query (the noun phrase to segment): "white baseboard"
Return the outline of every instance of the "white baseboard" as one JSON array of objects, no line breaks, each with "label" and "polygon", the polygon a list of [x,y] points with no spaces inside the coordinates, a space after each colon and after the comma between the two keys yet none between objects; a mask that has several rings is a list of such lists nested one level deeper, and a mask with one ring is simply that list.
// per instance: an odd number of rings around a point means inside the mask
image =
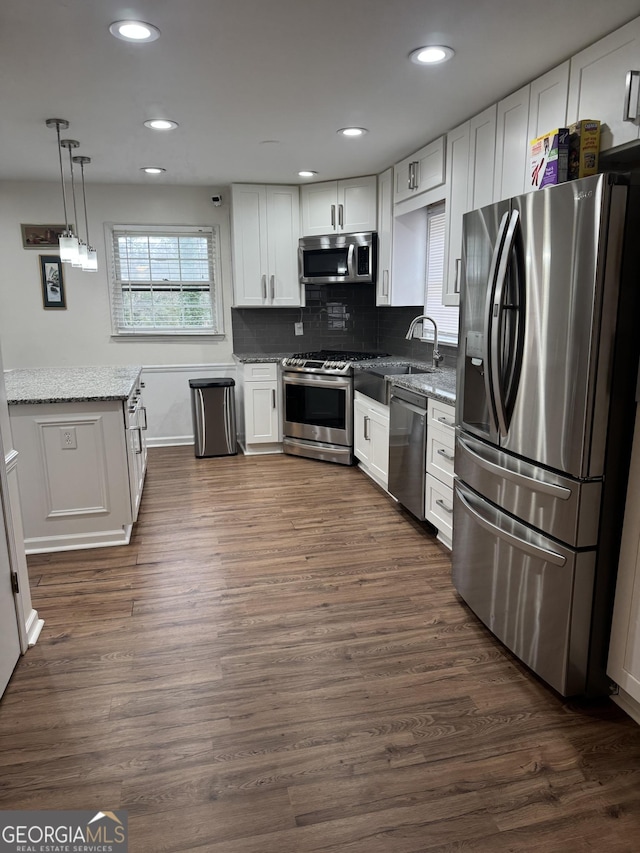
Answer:
[{"label": "white baseboard", "polygon": [[194,445],[194,435],[189,436],[171,436],[151,438],[147,439],[147,447],[151,448],[156,447],[183,446]]},{"label": "white baseboard", "polygon": [[28,644],[29,647],[33,647],[36,643],[44,624],[44,620],[38,617],[38,610],[32,609],[26,621],[26,629]]},{"label": "white baseboard", "polygon": [[25,551],[27,555],[74,550],[108,547],[129,544],[133,525],[129,524],[120,529],[108,531],[99,531],[92,533],[62,535],[47,537],[34,537],[25,539]]}]

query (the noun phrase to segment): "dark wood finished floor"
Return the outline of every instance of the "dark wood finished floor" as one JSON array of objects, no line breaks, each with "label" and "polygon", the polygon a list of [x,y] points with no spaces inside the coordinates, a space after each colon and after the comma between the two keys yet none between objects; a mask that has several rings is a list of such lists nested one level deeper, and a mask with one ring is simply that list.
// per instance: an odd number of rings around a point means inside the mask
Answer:
[{"label": "dark wood finished floor", "polygon": [[131,853],[201,851],[217,853],[409,853],[428,851],[623,851],[640,851],[640,728],[608,701],[591,705],[562,701],[527,673],[474,618],[452,591],[448,552],[356,469],[282,456],[194,460],[191,448],[152,449],[140,517],[130,546],[29,558],[34,604],[46,621],[39,643],[22,658],[0,706],[0,808],[128,809]]}]

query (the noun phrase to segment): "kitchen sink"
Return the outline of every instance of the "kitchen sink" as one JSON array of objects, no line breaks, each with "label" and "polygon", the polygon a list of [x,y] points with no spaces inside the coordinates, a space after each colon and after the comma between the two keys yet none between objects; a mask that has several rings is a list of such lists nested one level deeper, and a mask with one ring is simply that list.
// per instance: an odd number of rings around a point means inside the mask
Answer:
[{"label": "kitchen sink", "polygon": [[354,390],[359,392],[381,403],[388,405],[391,391],[391,384],[389,380],[392,376],[423,374],[431,372],[429,368],[420,367],[413,365],[390,365],[386,366],[374,367],[363,370],[355,370],[354,375]]}]

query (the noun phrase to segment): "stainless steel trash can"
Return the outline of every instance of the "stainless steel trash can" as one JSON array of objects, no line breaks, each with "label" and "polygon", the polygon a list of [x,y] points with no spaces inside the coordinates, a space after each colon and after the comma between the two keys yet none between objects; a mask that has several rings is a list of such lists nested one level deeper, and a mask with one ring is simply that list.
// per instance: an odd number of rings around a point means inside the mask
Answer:
[{"label": "stainless steel trash can", "polygon": [[237,454],[235,406],[235,380],[226,379],[189,379],[194,434],[195,454],[197,458]]}]

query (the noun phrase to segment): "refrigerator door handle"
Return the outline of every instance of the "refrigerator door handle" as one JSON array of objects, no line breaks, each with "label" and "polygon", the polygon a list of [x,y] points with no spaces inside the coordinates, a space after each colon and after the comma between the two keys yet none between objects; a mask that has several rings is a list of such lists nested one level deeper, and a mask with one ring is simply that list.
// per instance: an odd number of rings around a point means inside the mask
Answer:
[{"label": "refrigerator door handle", "polygon": [[490,323],[490,344],[489,342],[491,383],[498,427],[501,436],[506,437],[508,431],[507,416],[505,400],[505,392],[501,384],[501,351],[504,305],[504,295],[506,278],[520,215],[517,210],[513,210],[510,215],[503,248],[500,254],[500,259],[494,289],[494,294],[489,312],[491,316]]},{"label": "refrigerator door handle", "polygon": [[526,475],[511,471],[485,458],[473,449],[469,445],[463,438],[459,436],[458,445],[462,451],[472,457],[475,464],[479,467],[506,480],[513,482],[517,485],[528,488],[538,493],[546,494],[560,500],[568,500],[571,496],[571,489],[555,484],[544,482],[533,478]]},{"label": "refrigerator door handle", "polygon": [[492,430],[497,430],[498,426],[493,386],[491,379],[492,375],[491,354],[489,343],[491,337],[493,324],[492,311],[496,282],[496,274],[502,252],[505,234],[508,226],[509,212],[505,212],[500,224],[491,262],[488,278],[488,284],[485,311],[485,319],[483,345],[484,375],[485,390]]},{"label": "refrigerator door handle", "polygon": [[561,567],[566,564],[566,558],[561,554],[535,545],[502,529],[497,525],[486,519],[475,509],[470,505],[458,483],[455,486],[457,496],[467,511],[474,518],[475,522],[493,535],[509,544],[518,550],[549,563]]}]

